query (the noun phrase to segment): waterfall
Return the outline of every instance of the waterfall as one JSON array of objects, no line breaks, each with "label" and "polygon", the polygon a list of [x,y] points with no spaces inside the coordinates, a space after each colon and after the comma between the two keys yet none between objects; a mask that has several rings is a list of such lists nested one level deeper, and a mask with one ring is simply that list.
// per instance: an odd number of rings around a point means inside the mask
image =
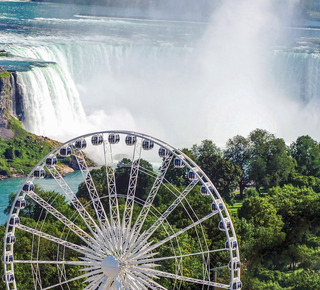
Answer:
[{"label": "waterfall", "polygon": [[[187,126],[202,126],[205,115],[185,118],[185,112],[194,109],[193,97],[201,94],[201,88],[208,86],[208,74],[202,78],[196,75],[190,76],[189,71],[198,71],[194,64],[195,52],[194,48],[165,45],[158,47],[147,45],[139,47],[131,44],[116,45],[100,42],[77,41],[73,43],[22,46],[16,45],[11,48],[12,53],[27,59],[43,61],[43,65],[33,67],[30,71],[18,73],[24,96],[24,124],[27,130],[41,135],[56,136],[64,136],[80,129],[95,130],[105,129],[105,127],[136,130],[136,124],[140,118],[151,120],[148,124],[143,124],[147,129],[155,126],[154,116],[160,119],[162,115],[168,114],[176,117],[161,120],[165,130],[170,127],[179,130],[182,118]],[[315,120],[319,120],[314,109],[319,107],[320,77],[320,58],[318,54],[277,51],[271,59],[272,63],[269,73],[279,91],[276,96],[281,95],[282,101],[286,98],[300,106],[299,111],[294,104],[295,110],[306,120],[306,115]],[[256,126],[265,126],[267,119],[272,125],[273,114],[268,108],[268,96],[261,91],[266,96],[264,106],[259,109]],[[212,108],[213,104],[221,104],[229,99],[219,99],[217,94],[214,99],[210,98],[203,99],[205,107]],[[207,89],[213,94],[220,93],[211,83]],[[254,98],[246,100],[256,106]],[[146,111],[144,107],[153,108],[154,111]],[[183,104],[184,110],[175,110]],[[172,126],[172,120],[181,119]],[[247,97],[256,94],[248,92]],[[233,106],[240,105],[238,100]],[[279,111],[281,111],[281,102],[279,102]],[[261,118],[261,109],[265,118]],[[220,71],[213,67],[215,73]],[[241,131],[241,126],[235,128]],[[240,121],[239,126],[245,125]],[[157,124],[157,131],[161,129]],[[173,104],[171,106],[160,104]],[[208,116],[213,116],[207,111]],[[251,111],[252,117],[255,111]],[[294,126],[295,130],[300,126]]]},{"label": "waterfall", "polygon": [[311,102],[320,102],[320,57],[319,53],[295,52],[286,51],[282,52],[275,52],[274,61],[274,66],[273,73],[284,93],[306,106]]},{"label": "waterfall", "polygon": [[[167,93],[166,87],[179,87],[184,77],[182,72],[187,70],[192,52],[191,47],[165,45],[158,47],[151,45],[140,46],[126,43],[117,45],[99,42],[76,41],[72,43],[55,44],[15,45],[10,48],[11,53],[31,61],[38,60],[41,64],[25,72],[19,72],[19,80],[22,87],[24,98],[24,124],[26,129],[37,134],[54,137],[77,131],[84,133],[78,129],[95,130],[110,128],[119,128],[136,130],[136,120],[142,117],[150,118],[156,112],[150,110],[146,111],[144,105],[149,103],[151,108],[155,98],[168,104],[173,92]],[[165,106],[157,108],[160,114],[165,114]],[[152,128],[153,119],[148,123],[141,121]],[[178,99],[170,101],[177,104],[182,100]],[[160,86],[160,90],[153,89]],[[167,111],[171,110],[170,106]]]},{"label": "waterfall", "polygon": [[18,72],[18,80],[21,87],[23,96],[24,126],[29,131],[39,135],[58,136],[62,136],[72,128],[82,123],[86,117],[75,84],[66,67],[57,62],[59,59],[47,48],[43,46],[16,46],[12,48],[12,53],[27,59],[38,59],[48,62],[41,67],[34,67],[30,70],[26,72]]}]

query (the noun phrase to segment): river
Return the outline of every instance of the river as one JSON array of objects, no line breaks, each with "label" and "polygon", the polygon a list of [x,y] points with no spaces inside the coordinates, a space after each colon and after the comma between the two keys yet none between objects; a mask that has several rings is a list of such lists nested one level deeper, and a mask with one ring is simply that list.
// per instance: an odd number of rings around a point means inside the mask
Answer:
[{"label": "river", "polygon": [[[10,178],[8,179],[0,180],[0,225],[5,223],[7,220],[7,215],[4,214],[4,210],[8,205],[8,199],[11,193],[16,194],[23,184],[26,178]],[[77,192],[79,183],[83,181],[82,175],[80,171],[75,171],[72,173],[67,174],[64,178],[73,192]],[[62,193],[62,192],[58,184],[52,179],[47,178],[45,179],[35,179],[34,183],[40,186],[44,189],[48,191],[53,191]]]}]

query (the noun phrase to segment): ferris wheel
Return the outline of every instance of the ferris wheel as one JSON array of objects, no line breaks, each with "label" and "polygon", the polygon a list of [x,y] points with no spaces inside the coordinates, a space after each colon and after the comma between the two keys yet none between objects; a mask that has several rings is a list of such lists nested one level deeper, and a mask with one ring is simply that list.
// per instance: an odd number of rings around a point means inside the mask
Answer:
[{"label": "ferris wheel", "polygon": [[[57,147],[41,160],[28,176],[18,192],[13,202],[6,227],[2,260],[4,265],[3,281],[8,289],[125,289],[241,289],[240,272],[241,265],[236,234],[228,211],[220,195],[213,184],[199,166],[180,150],[160,140],[144,134],[128,131],[103,131],[77,137]],[[79,184],[76,188],[61,172],[61,165],[65,160],[77,162],[79,169]],[[53,183],[55,190],[47,190]],[[89,158],[95,161],[94,169]]]}]

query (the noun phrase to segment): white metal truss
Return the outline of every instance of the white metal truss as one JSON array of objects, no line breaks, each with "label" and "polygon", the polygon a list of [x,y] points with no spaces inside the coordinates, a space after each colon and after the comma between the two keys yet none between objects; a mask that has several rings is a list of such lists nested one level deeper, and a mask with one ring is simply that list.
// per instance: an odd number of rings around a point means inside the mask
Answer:
[{"label": "white metal truss", "polygon": [[142,150],[141,143],[136,143],[134,146],[133,156],[132,159],[131,170],[129,180],[127,195],[126,199],[122,225],[123,229],[126,229],[126,233],[130,230],[132,218],[133,209],[134,205],[134,198],[135,196],[138,177],[140,163],[141,151]]},{"label": "white metal truss", "polygon": [[116,188],[115,175],[113,166],[112,146],[106,142],[104,142],[104,153],[106,170],[106,174],[108,189],[108,195],[109,205],[110,215],[111,225],[114,232],[116,232],[120,227],[120,216],[118,202],[117,192]]},{"label": "white metal truss", "polygon": [[127,247],[129,243],[131,243],[133,237],[137,237],[140,232],[143,225],[155,198],[162,183],[165,175],[173,158],[173,154],[168,154],[164,159],[159,171],[160,171],[160,174],[158,174],[155,180],[146,200],[144,204],[132,229],[131,234],[127,239],[125,247]]},{"label": "white metal truss", "polygon": [[111,228],[105,212],[104,208],[102,204],[94,183],[91,176],[90,171],[85,160],[85,158],[81,150],[78,149],[73,146],[73,152],[76,159],[78,163],[79,168],[82,174],[88,191],[97,217],[99,221],[101,229],[107,228]]}]

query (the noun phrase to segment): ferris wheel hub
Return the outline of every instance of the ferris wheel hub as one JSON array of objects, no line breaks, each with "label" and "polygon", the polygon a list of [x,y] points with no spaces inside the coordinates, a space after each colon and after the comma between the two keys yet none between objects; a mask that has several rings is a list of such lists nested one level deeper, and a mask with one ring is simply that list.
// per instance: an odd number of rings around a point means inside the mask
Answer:
[{"label": "ferris wheel hub", "polygon": [[101,263],[101,268],[104,274],[108,277],[113,277],[117,276],[120,270],[119,263],[117,259],[116,259],[112,256],[108,256],[104,258]]}]

